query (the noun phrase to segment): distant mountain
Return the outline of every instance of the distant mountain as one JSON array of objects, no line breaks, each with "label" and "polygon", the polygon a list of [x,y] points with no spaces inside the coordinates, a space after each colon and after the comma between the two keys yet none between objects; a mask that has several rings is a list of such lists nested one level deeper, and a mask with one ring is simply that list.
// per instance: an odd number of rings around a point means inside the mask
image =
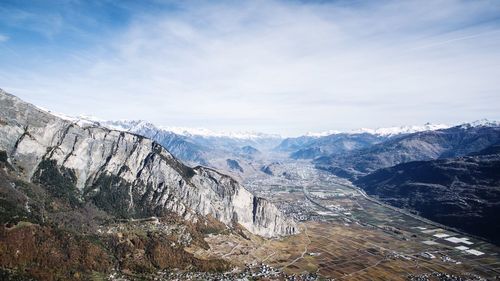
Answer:
[{"label": "distant mountain", "polygon": [[495,144],[484,149],[476,152],[471,153],[467,156],[478,156],[496,154],[500,154],[500,144]]},{"label": "distant mountain", "polygon": [[335,130],[325,131],[326,132],[315,133],[311,132],[306,134],[306,136],[321,137],[339,134],[368,134],[388,137],[425,131],[430,131],[449,128],[450,126],[443,124],[435,124],[427,123],[423,125],[402,126],[386,127],[373,129],[369,128],[363,128],[352,130],[348,132],[344,132]]},{"label": "distant mountain", "polygon": [[300,149],[290,154],[290,157],[294,159],[313,159],[322,156],[327,155],[340,154],[351,151],[364,148],[381,142],[388,139],[388,137],[366,133],[354,134],[343,134],[337,134],[321,137],[314,140],[305,145]]},{"label": "distant mountain", "polygon": [[407,126],[371,129],[364,128],[345,132],[337,131],[333,130],[319,133],[309,133],[300,137],[284,139],[274,150],[289,152],[290,158],[297,159],[312,159],[323,156],[335,154],[339,154],[368,147],[378,143],[382,142],[391,138],[422,131],[427,131],[447,128],[450,126],[444,125],[440,125],[426,124],[422,126]]},{"label": "distant mountain", "polygon": [[478,120],[468,123],[461,124],[460,126],[465,127],[500,127],[500,121],[484,119],[479,119],[481,120]]},{"label": "distant mountain", "polygon": [[251,156],[258,155],[262,153],[257,149],[252,146],[248,145],[241,148],[241,153]]},{"label": "distant mountain", "polygon": [[161,126],[160,129],[168,131],[181,135],[191,137],[195,136],[199,136],[209,138],[224,138],[246,140],[254,140],[258,141],[264,139],[279,139],[282,137],[277,134],[269,134],[258,132],[233,132],[213,131],[208,129],[202,128],[175,127],[172,126]]},{"label": "distant mountain", "polygon": [[500,127],[495,123],[480,124],[465,124],[446,129],[420,132],[407,135],[397,136],[377,144],[360,149],[351,151],[341,154],[333,154],[315,159],[314,162],[318,168],[326,170],[343,177],[352,178],[368,174],[378,169],[389,167],[406,162],[463,156],[486,148],[500,141]]},{"label": "distant mountain", "polygon": [[472,155],[457,158],[410,162],[378,170],[357,180],[355,184],[363,188],[368,194],[376,197],[394,206],[414,211],[424,217],[449,226],[458,228],[475,235],[481,236],[495,243],[500,246],[500,225],[497,220],[500,212],[500,145],[494,145]]},{"label": "distant mountain", "polygon": [[114,129],[123,131],[140,132],[145,132],[151,134],[160,132],[172,134],[181,137],[199,145],[210,144],[207,146],[214,148],[227,148],[227,146],[234,148],[240,148],[246,146],[253,146],[261,149],[265,149],[274,146],[282,140],[281,136],[276,134],[269,134],[254,132],[216,132],[205,129],[195,128],[170,127],[164,126],[156,126],[149,122],[141,120],[123,120],[119,121],[100,121],[99,123],[104,126]]},{"label": "distant mountain", "polygon": [[186,135],[188,139],[200,145],[222,151],[229,151],[237,153],[240,152],[243,147],[250,146],[258,150],[262,151],[266,151],[270,150],[279,144],[282,140],[281,136],[277,135],[262,134],[250,135],[243,135],[248,137],[243,137],[237,134],[235,135],[228,134],[228,135],[219,136],[217,135]]},{"label": "distant mountain", "polygon": [[303,136],[288,138],[286,138],[279,143],[274,149],[274,150],[284,152],[293,152],[301,149],[304,148],[320,137],[316,136],[309,136],[305,135],[307,136]]},{"label": "distant mountain", "polygon": [[244,171],[243,168],[242,168],[237,160],[229,159],[226,160],[227,166],[228,166],[230,170],[237,171],[241,173],[245,172]]},{"label": "distant mountain", "polygon": [[97,123],[111,129],[134,133],[154,140],[166,148],[176,157],[187,163],[194,165],[208,165],[207,154],[211,149],[196,143],[185,136],[177,134],[173,132],[161,129],[152,124],[152,123],[140,120],[133,120],[131,121],[101,121]]}]

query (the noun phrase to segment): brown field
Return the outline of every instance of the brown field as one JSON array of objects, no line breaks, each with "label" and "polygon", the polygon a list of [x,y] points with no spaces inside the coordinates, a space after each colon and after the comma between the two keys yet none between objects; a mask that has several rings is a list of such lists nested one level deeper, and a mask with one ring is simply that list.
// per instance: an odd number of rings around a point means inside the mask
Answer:
[{"label": "brown field", "polygon": [[[187,249],[200,258],[222,258],[236,265],[242,266],[256,262],[263,262],[289,273],[315,272],[324,277],[340,280],[405,280],[409,274],[430,273],[434,271],[459,275],[472,273],[489,278],[497,276],[500,263],[497,253],[487,254],[475,259],[468,256],[461,255],[459,251],[445,245],[429,246],[419,242],[426,237],[419,237],[413,241],[405,241],[397,236],[389,235],[379,229],[352,224],[348,226],[341,223],[329,222],[306,222],[301,225],[301,233],[297,235],[283,239],[267,240],[248,234],[249,240],[233,234],[212,236],[206,239],[210,247],[209,251],[199,248],[193,248]],[[432,252],[435,258],[429,259],[419,256],[420,252]],[[442,256],[450,256],[461,264],[446,262],[441,259]]]}]

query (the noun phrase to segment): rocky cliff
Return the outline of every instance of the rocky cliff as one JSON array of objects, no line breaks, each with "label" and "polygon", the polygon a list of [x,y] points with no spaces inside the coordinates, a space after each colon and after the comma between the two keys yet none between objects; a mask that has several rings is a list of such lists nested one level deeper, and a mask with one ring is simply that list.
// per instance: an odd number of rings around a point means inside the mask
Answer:
[{"label": "rocky cliff", "polygon": [[196,220],[197,215],[212,216],[227,225],[239,223],[253,233],[267,237],[291,234],[297,232],[294,222],[284,217],[278,209],[264,199],[255,197],[232,178],[203,167],[190,168],[181,163],[159,144],[147,138],[129,133],[112,130],[91,124],[84,126],[54,116],[0,90],[0,151],[4,151],[11,164],[25,176],[24,180],[46,184],[55,178],[75,194],[75,201],[90,201],[103,210],[121,217],[139,217],[164,214],[171,212],[190,220]]}]

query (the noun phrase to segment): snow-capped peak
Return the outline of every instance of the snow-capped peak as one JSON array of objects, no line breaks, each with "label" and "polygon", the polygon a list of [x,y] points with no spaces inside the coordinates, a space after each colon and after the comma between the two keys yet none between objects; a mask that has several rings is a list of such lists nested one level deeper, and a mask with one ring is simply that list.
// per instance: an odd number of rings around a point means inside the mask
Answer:
[{"label": "snow-capped peak", "polygon": [[97,117],[86,115],[75,116],[71,116],[61,113],[53,112],[45,108],[39,106],[35,106],[39,109],[62,119],[75,123],[80,126],[86,126],[99,125],[103,120],[97,118]]},{"label": "snow-capped peak", "polygon": [[469,127],[500,127],[500,121],[491,120],[485,119],[481,119],[473,122],[467,123],[462,124],[461,126],[462,128]]},{"label": "snow-capped peak", "polygon": [[339,134],[344,132],[337,130],[327,130],[329,131],[319,132],[309,132],[305,134],[305,136],[312,137],[322,137],[330,135]]},{"label": "snow-capped peak", "polygon": [[100,124],[110,129],[122,131],[126,131],[135,132],[147,130],[147,129],[152,130],[158,130],[160,129],[153,124],[149,122],[142,120],[117,120],[115,121],[101,121]]},{"label": "snow-capped peak", "polygon": [[202,128],[179,127],[169,126],[157,126],[145,120],[119,120],[111,121],[105,120],[92,116],[85,115],[75,116],[69,116],[65,114],[52,112],[46,109],[40,107],[38,108],[62,119],[67,120],[82,126],[88,126],[93,125],[102,126],[114,130],[132,132],[137,132],[147,130],[160,130],[184,136],[217,137],[224,137],[236,139],[244,139],[248,140],[255,139],[277,139],[282,138],[279,134],[269,134],[257,132],[231,132],[213,131],[208,129]]},{"label": "snow-capped peak", "polygon": [[449,125],[441,124],[433,124],[427,123],[423,125],[401,126],[372,129],[363,128],[361,129],[351,131],[351,133],[367,133],[375,135],[384,136],[391,136],[403,134],[408,134],[425,131],[430,131],[444,129],[451,127]]},{"label": "snow-capped peak", "polygon": [[268,134],[257,132],[235,132],[213,131],[208,129],[202,128],[177,127],[165,126],[160,126],[159,128],[163,130],[172,132],[179,135],[188,136],[214,137],[224,137],[238,139],[252,139],[275,138],[281,138],[281,135],[272,134]]},{"label": "snow-capped peak", "polygon": [[349,131],[343,131],[331,130],[323,132],[317,133],[307,133],[306,136],[319,137],[331,135],[336,134],[361,134],[365,133],[374,135],[385,136],[393,136],[403,134],[407,134],[425,131],[444,129],[451,127],[451,126],[443,124],[433,124],[427,123],[420,126],[416,125],[410,126],[400,126],[371,129],[372,128],[362,128]]},{"label": "snow-capped peak", "polygon": [[183,136],[194,137],[198,136],[201,137],[224,137],[236,139],[252,139],[275,138],[282,138],[278,135],[274,135],[255,132],[222,132],[214,131],[204,128],[177,127],[173,126],[157,126],[149,122],[142,120],[120,120],[118,121],[109,121],[101,122],[102,125],[111,129],[126,131],[130,131],[159,130],[172,133]]}]

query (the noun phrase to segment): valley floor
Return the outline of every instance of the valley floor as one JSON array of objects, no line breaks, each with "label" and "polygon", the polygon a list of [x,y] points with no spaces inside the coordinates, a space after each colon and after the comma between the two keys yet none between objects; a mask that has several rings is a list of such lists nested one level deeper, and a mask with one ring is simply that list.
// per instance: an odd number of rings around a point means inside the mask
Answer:
[{"label": "valley floor", "polygon": [[[301,234],[279,240],[265,240],[247,233],[248,239],[237,235],[213,235],[206,239],[211,249],[193,248],[187,249],[199,258],[221,258],[238,265],[242,268],[246,265],[264,263],[290,274],[299,274],[304,272],[315,273],[322,277],[340,280],[487,280],[500,276],[500,249],[494,245],[405,212],[383,204],[369,197],[348,182],[317,170],[308,164],[295,162],[284,165],[288,174],[284,176],[249,178],[245,184],[257,194],[271,199],[285,211],[300,221]],[[461,277],[464,279],[439,279],[444,277]]]}]

